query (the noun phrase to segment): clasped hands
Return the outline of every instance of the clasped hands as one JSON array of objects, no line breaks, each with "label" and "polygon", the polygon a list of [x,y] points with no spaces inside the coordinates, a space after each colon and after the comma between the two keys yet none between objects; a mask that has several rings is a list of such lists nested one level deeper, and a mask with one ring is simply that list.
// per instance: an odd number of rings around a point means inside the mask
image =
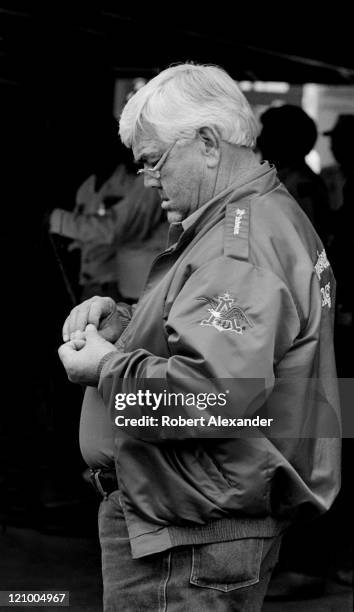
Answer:
[{"label": "clasped hands", "polygon": [[62,333],[64,342],[58,349],[59,356],[71,382],[92,386],[97,386],[99,375],[98,368],[103,357],[109,353],[118,350],[114,344],[119,337],[123,328],[113,299],[95,296],[77,306],[71,311],[64,324]]}]

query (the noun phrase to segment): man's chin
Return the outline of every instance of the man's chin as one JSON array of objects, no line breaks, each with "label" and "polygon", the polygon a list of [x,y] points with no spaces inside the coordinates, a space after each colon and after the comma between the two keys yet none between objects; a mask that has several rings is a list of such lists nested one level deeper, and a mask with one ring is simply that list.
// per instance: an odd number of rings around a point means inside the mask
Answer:
[{"label": "man's chin", "polygon": [[180,222],[183,220],[184,216],[179,211],[175,211],[169,210],[171,211],[167,211],[167,219],[169,224]]}]

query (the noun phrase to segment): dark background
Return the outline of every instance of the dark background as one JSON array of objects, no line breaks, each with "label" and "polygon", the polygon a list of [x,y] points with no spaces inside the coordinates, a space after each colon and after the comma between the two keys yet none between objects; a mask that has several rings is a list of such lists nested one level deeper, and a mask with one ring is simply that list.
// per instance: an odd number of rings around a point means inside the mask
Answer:
[{"label": "dark background", "polygon": [[92,530],[97,501],[81,475],[85,468],[78,447],[78,428],[82,390],[69,384],[57,358],[62,322],[72,306],[55,250],[63,261],[69,281],[76,291],[78,261],[66,253],[65,242],[55,239],[54,250],[46,229],[46,217],[55,206],[72,209],[76,190],[84,178],[101,167],[103,151],[112,134],[111,120],[114,84],[118,77],[152,76],[172,63],[190,60],[221,65],[237,80],[267,80],[294,83],[354,84],[354,40],[350,9],[325,17],[323,7],[317,16],[296,13],[295,3],[279,10],[268,4],[262,10],[255,6],[229,14],[228,4],[222,3],[199,14],[184,9],[180,3],[159,6],[149,2],[142,8],[121,8],[118,2],[70,3],[49,2],[40,6],[0,1],[0,121],[1,179],[0,184],[2,267],[2,353],[4,364],[2,383],[0,486],[3,522],[32,526],[44,531],[88,533]]}]

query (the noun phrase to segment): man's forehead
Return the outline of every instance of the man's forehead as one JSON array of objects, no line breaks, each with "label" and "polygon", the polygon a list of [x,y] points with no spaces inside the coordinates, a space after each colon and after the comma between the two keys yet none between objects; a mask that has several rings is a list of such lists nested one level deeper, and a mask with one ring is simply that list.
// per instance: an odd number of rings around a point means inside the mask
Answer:
[{"label": "man's forehead", "polygon": [[161,152],[164,148],[162,143],[153,127],[150,124],[146,123],[142,126],[140,126],[137,132],[133,143],[132,148],[133,153],[136,160],[149,155],[153,155]]}]

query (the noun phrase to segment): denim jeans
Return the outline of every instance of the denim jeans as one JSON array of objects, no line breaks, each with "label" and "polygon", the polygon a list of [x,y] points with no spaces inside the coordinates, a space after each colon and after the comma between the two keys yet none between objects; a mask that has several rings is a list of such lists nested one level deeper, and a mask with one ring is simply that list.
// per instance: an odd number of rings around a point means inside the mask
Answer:
[{"label": "denim jeans", "polygon": [[99,514],[99,531],[102,554],[102,567],[104,594],[104,612],[191,612],[228,612],[232,611],[255,612],[261,610],[262,604],[272,572],[278,558],[281,536],[270,538],[251,538],[217,543],[176,547],[164,552],[137,559],[132,559],[126,525],[120,504],[118,490],[101,503]]}]

